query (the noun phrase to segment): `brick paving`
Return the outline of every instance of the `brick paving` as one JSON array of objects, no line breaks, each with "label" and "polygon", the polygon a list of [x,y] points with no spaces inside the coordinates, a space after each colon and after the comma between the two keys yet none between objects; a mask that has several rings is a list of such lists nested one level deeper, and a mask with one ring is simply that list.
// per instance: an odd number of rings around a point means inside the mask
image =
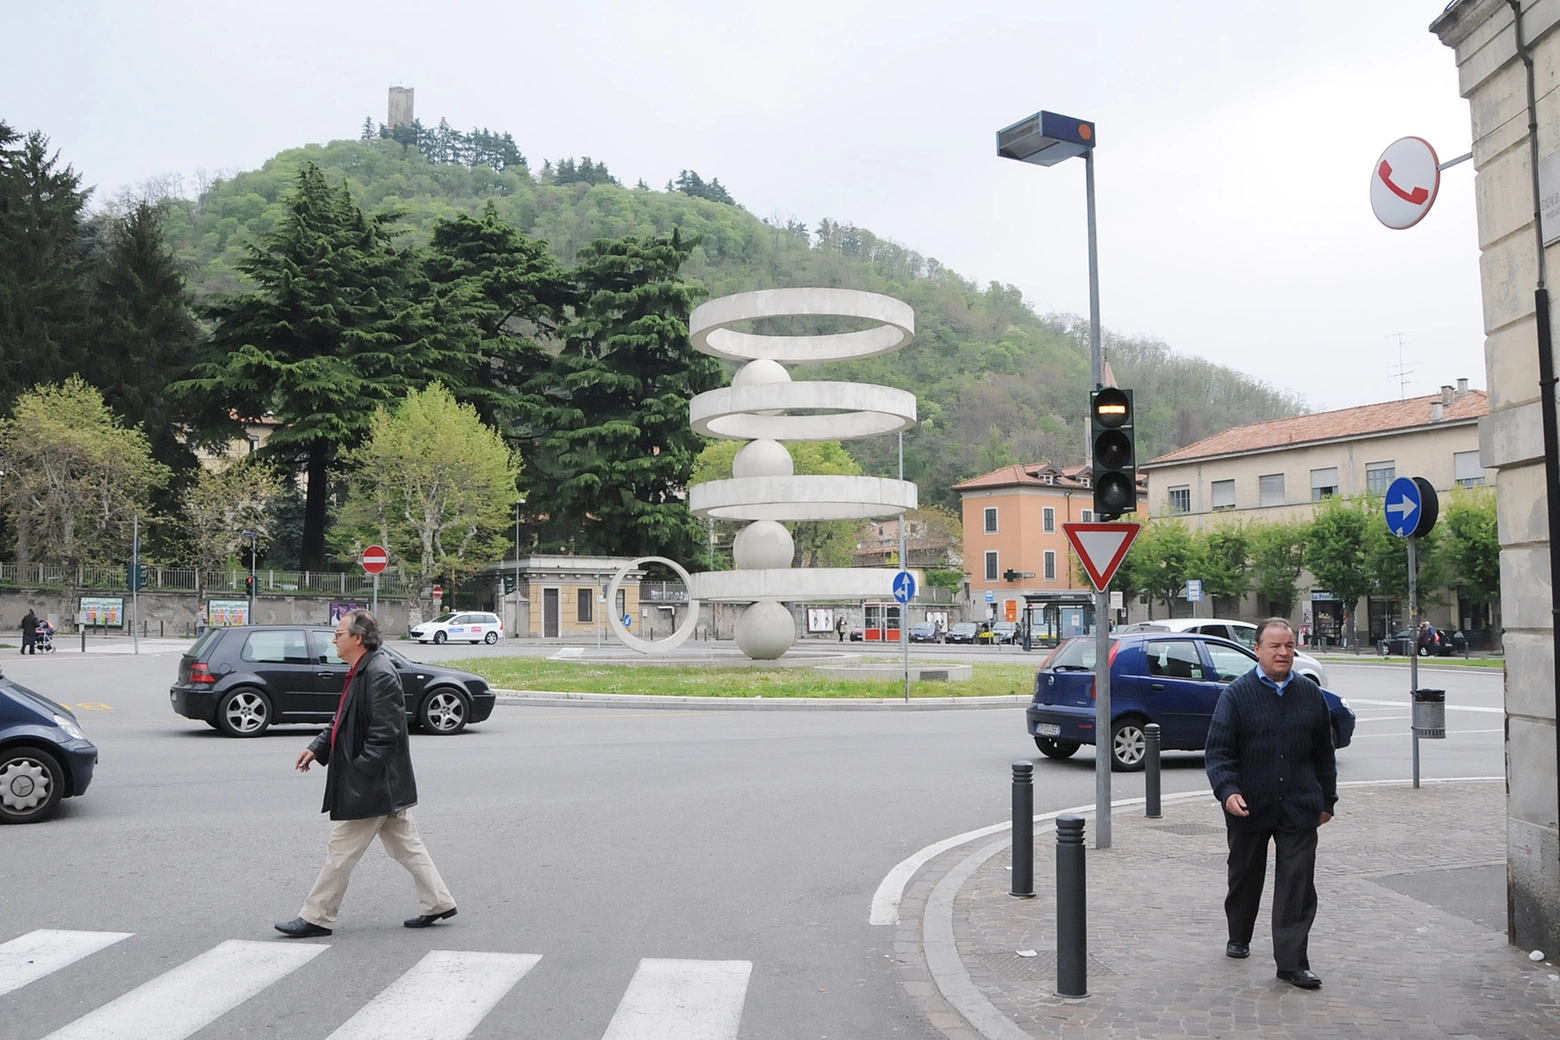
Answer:
[{"label": "brick paving", "polygon": [[[1560,1036],[1560,970],[1508,945],[1504,932],[1401,893],[1405,878],[1461,868],[1496,869],[1505,856],[1504,790],[1500,783],[1344,786],[1337,819],[1322,828],[1318,862],[1319,911],[1310,942],[1311,965],[1324,981],[1323,989],[1305,992],[1275,979],[1267,919],[1259,919],[1249,960],[1233,961],[1223,955],[1224,835],[1221,816],[1211,797],[1165,805],[1163,820],[1144,820],[1139,807],[1113,812],[1113,848],[1092,848],[1092,818],[1087,818],[1089,997],[1072,1001],[1055,997],[1054,834],[1036,834],[1035,899],[1010,897],[1010,851],[1005,847],[975,868],[952,898],[952,932],[965,975],[1001,1021],[972,1022],[951,1005],[924,957],[922,917],[938,880],[969,866],[978,844],[951,850],[929,864],[906,890],[896,947],[907,990],[926,1018],[947,1036],[961,1040],[1018,1030],[1036,1037],[1279,1038],[1514,1040]],[[1271,868],[1262,914],[1270,910]]]}]

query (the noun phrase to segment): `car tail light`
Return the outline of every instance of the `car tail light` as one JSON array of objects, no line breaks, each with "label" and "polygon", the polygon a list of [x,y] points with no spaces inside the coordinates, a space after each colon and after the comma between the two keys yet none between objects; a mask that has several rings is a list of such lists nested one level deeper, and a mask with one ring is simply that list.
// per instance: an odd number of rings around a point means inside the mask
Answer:
[{"label": "car tail light", "polygon": [[205,684],[217,682],[207,663],[196,662],[191,665],[189,678],[188,682]]},{"label": "car tail light", "polygon": [[1090,692],[1090,700],[1095,702],[1097,691],[1097,678],[1091,679]]}]

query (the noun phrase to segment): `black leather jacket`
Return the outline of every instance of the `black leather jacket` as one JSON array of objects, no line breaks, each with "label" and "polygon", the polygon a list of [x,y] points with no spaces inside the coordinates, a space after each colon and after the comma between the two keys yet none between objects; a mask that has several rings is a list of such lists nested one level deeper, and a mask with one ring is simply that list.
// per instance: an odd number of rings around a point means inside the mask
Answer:
[{"label": "black leather jacket", "polygon": [[332,820],[360,819],[389,815],[417,804],[417,793],[410,753],[405,698],[400,678],[387,655],[375,649],[361,659],[341,712],[334,752],[331,747],[331,732],[328,727],[308,747],[327,770],[322,812],[329,812]]}]

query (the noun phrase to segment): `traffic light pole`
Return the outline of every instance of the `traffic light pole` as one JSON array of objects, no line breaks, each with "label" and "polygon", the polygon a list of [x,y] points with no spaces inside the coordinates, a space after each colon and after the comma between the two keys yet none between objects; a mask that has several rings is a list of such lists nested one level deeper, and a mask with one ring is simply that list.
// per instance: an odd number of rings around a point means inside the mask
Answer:
[{"label": "traffic light pole", "polygon": [[139,653],[137,628],[139,624],[138,605],[138,592],[141,582],[139,550],[138,515],[133,518],[132,567],[132,611],[131,624],[133,647],[135,655]]},{"label": "traffic light pole", "polygon": [[1096,817],[1095,840],[1097,849],[1109,848],[1111,844],[1111,769],[1113,757],[1113,744],[1110,678],[1110,626],[1108,616],[1109,592],[1097,589],[1095,601],[1096,651],[1096,709],[1095,732],[1096,762]]}]

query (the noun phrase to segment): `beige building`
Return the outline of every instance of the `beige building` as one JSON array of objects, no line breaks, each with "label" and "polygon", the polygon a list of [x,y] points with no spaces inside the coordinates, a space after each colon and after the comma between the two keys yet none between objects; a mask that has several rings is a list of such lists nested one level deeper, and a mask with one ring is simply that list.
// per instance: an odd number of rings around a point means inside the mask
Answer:
[{"label": "beige building", "polygon": [[1554,92],[1555,69],[1560,66],[1560,6],[1546,0],[1523,0],[1514,6],[1504,0],[1454,0],[1429,28],[1455,53],[1460,91],[1470,104],[1490,414],[1480,423],[1482,464],[1497,470],[1506,690],[1508,937],[1523,949],[1560,949],[1560,816],[1557,812],[1557,714],[1555,598],[1550,523],[1555,504],[1546,490],[1547,466],[1560,465],[1553,448],[1546,453],[1542,424],[1540,344],[1546,345],[1553,365],[1553,319],[1541,331],[1537,320],[1539,292],[1560,263],[1551,211],[1539,228],[1534,213],[1553,205],[1559,187],[1554,183],[1560,148],[1560,95]]},{"label": "beige building", "polygon": [[[1488,409],[1485,392],[1470,389],[1465,378],[1433,395],[1234,427],[1142,465],[1148,475],[1150,516],[1182,516],[1193,529],[1247,521],[1308,521],[1317,502],[1335,496],[1382,495],[1397,476],[1425,477],[1445,500],[1453,487],[1482,485],[1491,478],[1480,462],[1478,424]],[[1292,619],[1336,644],[1342,634],[1344,604],[1330,597],[1325,589],[1306,587],[1310,576],[1302,573],[1300,601]],[[1409,623],[1396,601],[1373,599],[1364,605],[1351,605],[1359,638],[1373,640]],[[1488,632],[1487,604],[1458,602],[1453,594],[1445,606],[1428,608],[1425,615],[1439,628]],[[1268,613],[1268,604],[1252,601],[1237,612],[1252,616]]]}]

